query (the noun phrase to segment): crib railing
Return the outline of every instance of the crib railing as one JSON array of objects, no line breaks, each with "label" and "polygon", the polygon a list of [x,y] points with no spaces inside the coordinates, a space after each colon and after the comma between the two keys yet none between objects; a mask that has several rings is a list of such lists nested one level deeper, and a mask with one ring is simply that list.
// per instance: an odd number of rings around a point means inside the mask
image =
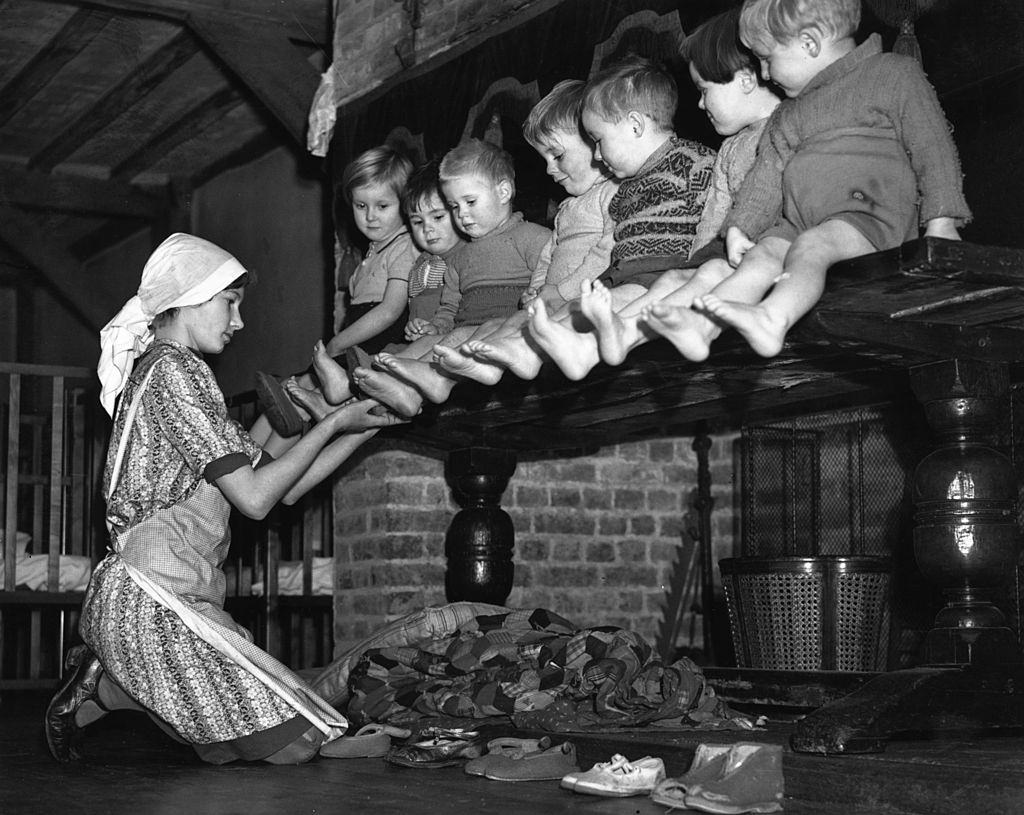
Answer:
[{"label": "crib railing", "polygon": [[[236,511],[231,514],[232,543],[225,569],[228,579],[226,607],[235,619],[251,631],[257,644],[293,669],[318,667],[330,661],[333,649],[333,510],[331,485],[328,480],[292,506],[279,505],[262,521],[249,520]],[[254,391],[228,398],[229,412],[247,429],[256,419],[258,408]]]},{"label": "crib railing", "polygon": [[2,579],[0,583],[0,687],[49,687],[60,677],[62,653],[75,631],[86,578],[106,547],[97,493],[108,426],[99,409],[95,373],[87,368],[0,363],[0,518],[2,533]]}]

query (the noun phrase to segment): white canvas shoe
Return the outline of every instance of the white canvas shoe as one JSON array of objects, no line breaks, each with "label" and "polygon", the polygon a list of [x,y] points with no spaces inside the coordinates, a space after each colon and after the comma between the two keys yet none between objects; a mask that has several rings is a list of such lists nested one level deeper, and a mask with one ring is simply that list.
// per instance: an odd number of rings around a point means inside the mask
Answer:
[{"label": "white canvas shoe", "polygon": [[649,794],[666,776],[664,764],[661,758],[646,756],[635,761],[630,761],[622,755],[615,754],[609,762],[596,764],[586,772],[568,774],[562,778],[560,785],[575,792],[611,797],[624,797]]}]

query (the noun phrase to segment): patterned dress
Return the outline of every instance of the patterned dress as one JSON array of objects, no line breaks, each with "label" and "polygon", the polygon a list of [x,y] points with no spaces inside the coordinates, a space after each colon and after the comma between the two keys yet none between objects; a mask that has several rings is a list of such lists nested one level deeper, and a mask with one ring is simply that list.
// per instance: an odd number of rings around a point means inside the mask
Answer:
[{"label": "patterned dress", "polygon": [[[274,735],[256,749],[264,755],[239,754],[232,757],[261,758],[290,742],[310,726],[281,695],[210,643],[219,637],[199,636],[186,621],[194,618],[230,639],[278,674],[291,673],[251,644],[251,636],[224,612],[225,577],[221,569],[230,541],[227,523],[230,507],[212,480],[259,460],[262,450],[227,413],[224,399],[207,364],[195,352],[173,341],[159,341],[139,360],[124,392],[116,415],[103,483],[108,494],[120,442],[128,425],[119,477],[106,503],[112,550],[98,567],[89,586],[80,621],[81,635],[99,657],[107,674],[146,709],[170,725],[185,740],[198,746],[242,740],[270,730]],[[153,597],[153,584],[187,608],[176,610]],[[129,408],[142,390],[134,417]]]}]

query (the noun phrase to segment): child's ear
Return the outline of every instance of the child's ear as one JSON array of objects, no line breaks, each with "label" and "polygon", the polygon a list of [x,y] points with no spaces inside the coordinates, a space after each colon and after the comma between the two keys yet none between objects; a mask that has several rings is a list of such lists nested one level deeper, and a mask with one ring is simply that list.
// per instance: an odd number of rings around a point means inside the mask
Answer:
[{"label": "child's ear", "polygon": [[503,203],[509,203],[512,199],[513,196],[511,183],[507,180],[498,181],[497,188],[499,195],[499,200]]},{"label": "child's ear", "polygon": [[631,110],[626,114],[626,118],[630,126],[635,137],[640,137],[644,134],[647,124],[646,117],[640,112]]},{"label": "child's ear", "polygon": [[820,54],[822,46],[822,36],[820,31],[812,27],[802,29],[798,35],[798,39],[801,45],[811,58],[815,58]]},{"label": "child's ear", "polygon": [[757,75],[749,69],[742,68],[737,71],[737,75],[739,79],[739,86],[744,93],[750,93],[758,87],[759,83]]}]

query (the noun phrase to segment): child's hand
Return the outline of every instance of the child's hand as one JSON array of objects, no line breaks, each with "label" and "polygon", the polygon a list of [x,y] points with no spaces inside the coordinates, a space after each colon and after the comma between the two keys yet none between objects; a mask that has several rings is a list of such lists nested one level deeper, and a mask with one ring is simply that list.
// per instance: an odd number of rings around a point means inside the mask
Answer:
[{"label": "child's hand", "polygon": [[423,325],[419,327],[418,336],[438,335],[442,333],[440,328],[431,322],[423,321]]},{"label": "child's hand", "polygon": [[414,318],[409,320],[404,330],[404,335],[407,340],[412,341],[429,332],[427,330],[432,324],[423,318]]},{"label": "child's hand", "polygon": [[344,353],[346,349],[335,342],[336,338],[333,338],[326,343],[325,348],[327,355],[331,357],[337,357]]},{"label": "child's hand", "polygon": [[725,240],[726,244],[727,258],[730,265],[735,268],[741,261],[743,257],[755,244],[737,227],[730,227],[727,231]]},{"label": "child's hand", "polygon": [[929,237],[934,237],[943,238],[951,240],[960,240],[960,236],[956,227],[954,219],[946,217],[940,217],[929,220],[926,225],[925,235]]},{"label": "child's hand", "polygon": [[520,307],[524,309],[534,300],[539,296],[539,290],[531,287],[525,289],[520,299]]}]

